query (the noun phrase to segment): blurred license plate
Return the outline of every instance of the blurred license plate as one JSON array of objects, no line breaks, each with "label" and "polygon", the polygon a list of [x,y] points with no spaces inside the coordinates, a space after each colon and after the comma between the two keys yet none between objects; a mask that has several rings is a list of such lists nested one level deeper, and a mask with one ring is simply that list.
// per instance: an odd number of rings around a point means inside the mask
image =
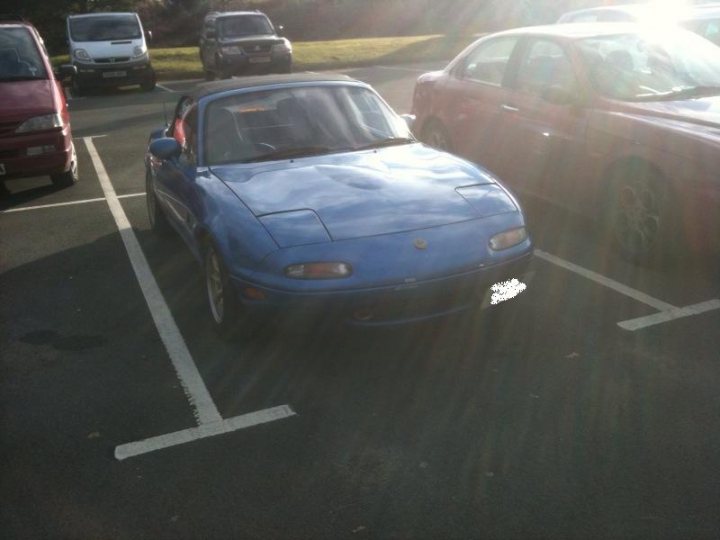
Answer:
[{"label": "blurred license plate", "polygon": [[104,72],[103,75],[104,78],[120,78],[128,76],[126,71],[110,71],[108,72]]},{"label": "blurred license plate", "polygon": [[0,175],[5,175],[6,173],[5,165],[1,163],[0,164]]},{"label": "blurred license plate", "polygon": [[264,57],[250,57],[249,60],[250,63],[267,63],[271,61],[271,59],[272,58],[263,56]]}]

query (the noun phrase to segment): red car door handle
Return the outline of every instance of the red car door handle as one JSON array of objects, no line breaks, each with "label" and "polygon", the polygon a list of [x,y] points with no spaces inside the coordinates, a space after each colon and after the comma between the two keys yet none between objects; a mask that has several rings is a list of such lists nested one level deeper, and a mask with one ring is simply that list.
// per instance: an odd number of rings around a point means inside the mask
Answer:
[{"label": "red car door handle", "polygon": [[500,106],[502,110],[508,112],[519,112],[520,110],[519,108],[506,104],[504,104]]}]

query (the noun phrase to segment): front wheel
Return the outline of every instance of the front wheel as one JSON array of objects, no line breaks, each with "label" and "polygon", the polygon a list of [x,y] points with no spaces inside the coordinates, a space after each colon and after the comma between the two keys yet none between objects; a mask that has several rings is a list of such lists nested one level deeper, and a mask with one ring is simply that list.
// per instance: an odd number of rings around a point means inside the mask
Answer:
[{"label": "front wheel", "polygon": [[627,171],[613,182],[610,205],[610,225],[615,243],[621,253],[626,259],[639,263],[645,263],[662,255],[672,253],[677,246],[678,231],[673,224],[675,220],[670,205],[667,189],[664,183],[645,168],[634,168],[628,175]]},{"label": "front wheel", "polygon": [[156,86],[156,75],[154,71],[151,71],[150,75],[145,79],[141,82],[140,86],[143,91],[148,92],[153,90]]},{"label": "front wheel", "polygon": [[216,332],[222,337],[226,339],[231,337],[235,330],[239,328],[241,310],[242,306],[236,295],[224,265],[214,246],[209,244],[205,252],[205,275],[206,289],[211,317]]},{"label": "front wheel", "polygon": [[51,175],[51,181],[55,187],[62,188],[69,187],[75,184],[79,179],[76,153],[75,148],[73,143],[71,147],[71,161],[69,170],[62,173]]}]

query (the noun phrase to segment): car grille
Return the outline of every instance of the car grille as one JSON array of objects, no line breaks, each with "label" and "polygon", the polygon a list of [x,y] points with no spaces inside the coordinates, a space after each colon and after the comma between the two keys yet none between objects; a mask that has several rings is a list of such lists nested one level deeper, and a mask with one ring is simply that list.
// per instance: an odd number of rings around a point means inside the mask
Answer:
[{"label": "car grille", "polygon": [[272,45],[271,43],[254,43],[250,44],[246,44],[242,46],[244,53],[249,55],[258,54],[267,54],[270,52]]},{"label": "car grille", "polygon": [[95,63],[105,64],[118,63],[128,62],[130,59],[129,57],[110,57],[108,58],[100,58],[94,59]]}]

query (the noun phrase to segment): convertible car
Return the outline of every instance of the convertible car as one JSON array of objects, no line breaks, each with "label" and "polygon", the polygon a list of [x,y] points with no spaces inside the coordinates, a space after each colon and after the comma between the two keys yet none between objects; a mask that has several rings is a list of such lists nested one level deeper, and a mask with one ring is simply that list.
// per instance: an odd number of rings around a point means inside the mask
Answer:
[{"label": "convertible car", "polygon": [[490,304],[493,284],[523,279],[533,250],[522,212],[515,198],[490,173],[468,162],[415,141],[406,120],[395,114],[369,85],[341,76],[300,74],[254,77],[205,84],[179,99],[171,125],[151,133],[146,160],[147,202],[151,226],[157,233],[175,228],[203,267],[212,322],[222,335],[257,328],[257,323],[290,312],[321,316],[359,325],[389,325],[431,318]]}]

